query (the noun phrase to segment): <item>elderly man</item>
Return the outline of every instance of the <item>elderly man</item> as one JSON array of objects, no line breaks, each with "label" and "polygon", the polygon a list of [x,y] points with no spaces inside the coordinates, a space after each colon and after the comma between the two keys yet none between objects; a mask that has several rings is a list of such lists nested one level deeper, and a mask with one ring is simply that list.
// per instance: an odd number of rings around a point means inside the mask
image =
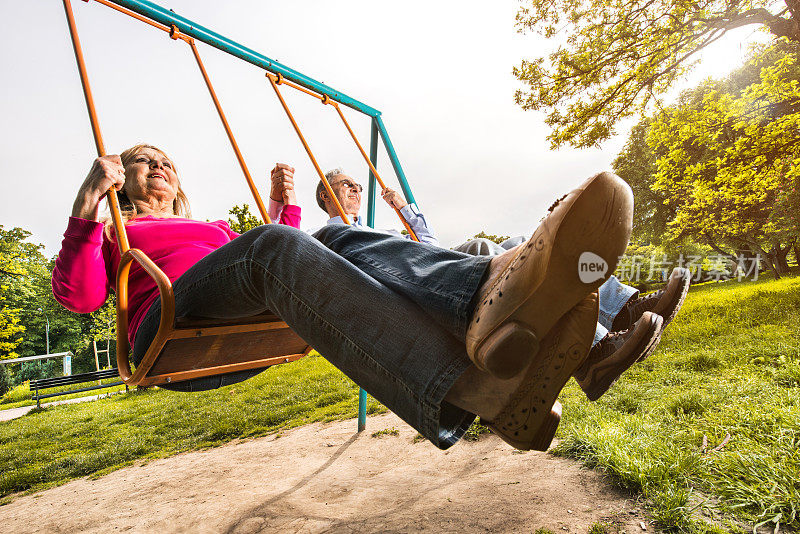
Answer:
[{"label": "elderly man", "polygon": [[[352,219],[354,225],[364,227],[362,220],[359,214],[363,187],[341,169],[337,168],[328,172],[325,176],[344,211],[348,217]],[[427,221],[416,205],[407,203],[399,193],[387,187],[381,193],[382,198],[392,207],[398,209],[403,217],[421,242],[433,245],[439,246],[439,242],[428,225]],[[343,222],[333,200],[330,197],[321,180],[316,188],[316,199],[320,208],[331,216],[326,224],[342,224]],[[388,232],[400,234],[392,229]],[[410,239],[409,235],[404,236]]]}]

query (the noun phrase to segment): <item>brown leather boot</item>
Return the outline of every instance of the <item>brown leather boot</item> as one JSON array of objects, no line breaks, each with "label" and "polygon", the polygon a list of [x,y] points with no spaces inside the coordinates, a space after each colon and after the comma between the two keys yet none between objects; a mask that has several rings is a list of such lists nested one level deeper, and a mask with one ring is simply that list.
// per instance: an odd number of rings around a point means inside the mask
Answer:
[{"label": "brown leather boot", "polygon": [[680,309],[688,292],[691,282],[691,273],[687,268],[678,267],[673,270],[665,287],[660,290],[646,296],[637,298],[626,303],[615,319],[612,325],[612,330],[618,332],[630,329],[639,319],[644,312],[650,311],[664,318],[664,328],[672,321]]},{"label": "brown leather boot", "polygon": [[488,426],[502,439],[517,449],[526,450],[547,450],[554,436],[560,420],[561,407],[556,399],[566,383],[586,358],[593,340],[599,309],[597,293],[595,292],[586,297],[557,322],[541,343],[541,350],[525,371],[524,377],[506,405]]},{"label": "brown leather boot", "polygon": [[630,330],[619,332],[612,332],[608,334],[592,348],[583,364],[575,371],[574,376],[580,387],[591,401],[599,399],[628,368],[638,361],[644,359],[654,351],[659,341],[663,327],[663,321],[662,317],[651,312],[644,312],[641,317]]},{"label": "brown leather boot", "polygon": [[[551,211],[527,242],[504,254],[493,258],[488,277],[479,291],[480,299],[473,313],[466,335],[467,353],[477,367],[499,378],[510,378],[520,373],[536,356],[540,343],[560,318],[608,279],[615,270],[619,258],[626,250],[632,226],[633,198],[630,187],[618,177],[610,173],[599,173],[551,206]],[[492,265],[505,266],[493,270]]]}]

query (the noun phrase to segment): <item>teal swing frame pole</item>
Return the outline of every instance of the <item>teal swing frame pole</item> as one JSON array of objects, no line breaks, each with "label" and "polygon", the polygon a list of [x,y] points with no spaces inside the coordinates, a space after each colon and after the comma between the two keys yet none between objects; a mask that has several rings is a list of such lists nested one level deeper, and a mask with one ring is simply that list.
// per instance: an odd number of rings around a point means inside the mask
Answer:
[{"label": "teal swing frame pole", "polygon": [[380,111],[345,94],[298,71],[215,32],[174,12],[147,0],[108,0],[112,3],[125,8],[149,19],[169,27],[175,26],[181,33],[274,74],[283,76],[284,78],[321,95],[326,95],[337,102],[372,118],[373,127],[377,126],[378,132],[382,140],[407,202],[417,204],[381,116]]},{"label": "teal swing frame pole", "polygon": [[[369,170],[368,189],[367,224],[370,228],[374,228],[377,190],[377,181],[372,169]],[[379,128],[376,120],[374,117],[371,122],[370,147],[369,157],[373,167],[377,169],[378,143]],[[359,388],[358,432],[364,431],[366,425],[367,391]]]},{"label": "teal swing frame pole", "polygon": [[[378,137],[382,140],[406,201],[412,205],[416,202],[398,157],[382,119],[380,111],[295,70],[171,11],[148,0],[107,0],[112,3],[125,8],[151,20],[176,29],[186,35],[276,75],[281,75],[286,79],[321,95],[325,95],[345,106],[371,117],[370,162],[377,169]],[[370,168],[369,174],[368,191],[367,224],[374,229],[377,191],[376,179]],[[365,430],[366,422],[367,393],[363,390],[359,389],[358,432]]]}]

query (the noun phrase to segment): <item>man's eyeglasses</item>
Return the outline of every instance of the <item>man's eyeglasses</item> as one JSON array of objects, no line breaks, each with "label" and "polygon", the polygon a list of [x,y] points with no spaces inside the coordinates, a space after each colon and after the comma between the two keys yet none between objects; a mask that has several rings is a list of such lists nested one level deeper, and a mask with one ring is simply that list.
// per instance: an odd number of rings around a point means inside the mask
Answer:
[{"label": "man's eyeglasses", "polygon": [[354,183],[348,180],[343,180],[333,185],[343,185],[345,188],[350,189],[354,189],[359,193],[363,191],[363,186],[357,183]]}]

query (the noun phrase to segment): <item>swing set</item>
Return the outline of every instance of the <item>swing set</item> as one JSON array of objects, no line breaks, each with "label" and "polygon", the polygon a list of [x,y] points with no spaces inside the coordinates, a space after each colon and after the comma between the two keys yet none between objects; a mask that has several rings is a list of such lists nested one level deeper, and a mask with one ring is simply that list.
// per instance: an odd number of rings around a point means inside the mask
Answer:
[{"label": "swing set", "polygon": [[[117,368],[125,385],[149,387],[243,371],[262,370],[274,365],[294,361],[308,354],[312,348],[277,317],[269,313],[247,318],[227,321],[175,316],[174,296],[170,280],[158,266],[140,250],[130,247],[116,192],[112,186],[107,196],[121,258],[117,274]],[[171,39],[184,41],[190,47],[264,223],[272,223],[240,151],[195,44],[198,40],[265,70],[268,80],[343,221],[350,223],[283,97],[279,86],[287,86],[318,99],[335,110],[369,167],[367,225],[374,228],[376,184],[386,187],[376,168],[379,135],[382,140],[407,202],[415,201],[385,127],[379,111],[296,71],[147,0],[94,0],[97,2],[167,33]],[[129,359],[128,330],[128,278],[134,261],[156,282],[161,298],[161,318],[158,331],[138,366],[132,371]],[[98,156],[106,155],[70,0],[63,1]],[[371,142],[368,156],[339,107],[346,106],[371,117]],[[360,390],[358,431],[364,430],[366,415],[366,392]],[[412,239],[419,240],[397,208],[396,212]]]}]

